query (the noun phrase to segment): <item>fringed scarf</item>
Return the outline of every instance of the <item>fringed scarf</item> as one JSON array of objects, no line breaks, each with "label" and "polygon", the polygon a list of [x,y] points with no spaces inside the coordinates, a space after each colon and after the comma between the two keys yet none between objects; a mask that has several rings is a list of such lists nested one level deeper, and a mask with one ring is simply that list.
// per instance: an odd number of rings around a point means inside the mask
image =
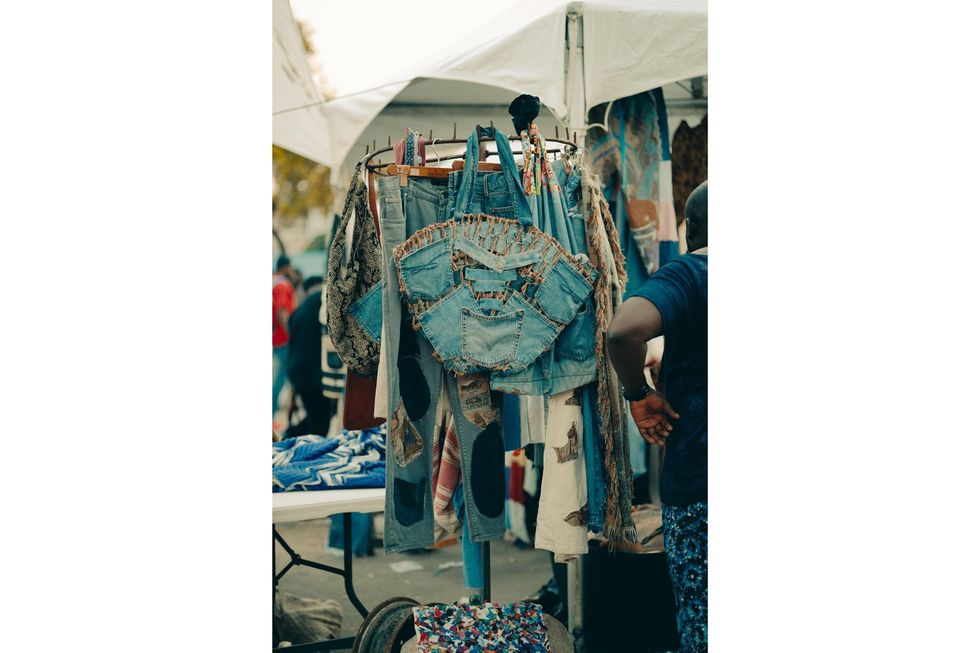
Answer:
[{"label": "fringed scarf", "polygon": [[636,531],[631,515],[632,493],[632,472],[630,463],[625,405],[618,389],[618,381],[606,353],[606,335],[614,313],[622,301],[622,294],[626,284],[625,258],[620,247],[619,236],[597,178],[582,170],[584,197],[589,203],[586,212],[586,236],[590,261],[600,274],[594,292],[597,322],[595,351],[597,364],[597,393],[600,430],[604,438],[604,466],[607,488],[603,536],[612,541],[636,542]]}]

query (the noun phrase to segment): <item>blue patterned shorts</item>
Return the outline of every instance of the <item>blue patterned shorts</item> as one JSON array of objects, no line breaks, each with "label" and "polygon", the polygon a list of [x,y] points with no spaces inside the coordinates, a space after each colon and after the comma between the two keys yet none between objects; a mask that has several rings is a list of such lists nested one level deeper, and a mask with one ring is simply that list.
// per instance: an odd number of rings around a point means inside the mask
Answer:
[{"label": "blue patterned shorts", "polygon": [[682,653],[707,653],[707,587],[708,581],[707,562],[708,510],[706,501],[681,507],[666,505],[662,507],[665,547],[677,608],[677,621]]}]

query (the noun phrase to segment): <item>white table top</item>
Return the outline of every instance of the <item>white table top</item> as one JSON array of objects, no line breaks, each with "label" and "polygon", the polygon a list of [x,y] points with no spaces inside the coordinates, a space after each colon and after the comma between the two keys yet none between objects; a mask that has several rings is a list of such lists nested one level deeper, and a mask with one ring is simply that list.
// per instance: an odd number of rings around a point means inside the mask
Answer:
[{"label": "white table top", "polygon": [[301,491],[273,493],[273,504],[272,523],[281,523],[322,518],[348,512],[384,512],[385,488],[357,488],[355,489],[335,489],[315,491]]}]

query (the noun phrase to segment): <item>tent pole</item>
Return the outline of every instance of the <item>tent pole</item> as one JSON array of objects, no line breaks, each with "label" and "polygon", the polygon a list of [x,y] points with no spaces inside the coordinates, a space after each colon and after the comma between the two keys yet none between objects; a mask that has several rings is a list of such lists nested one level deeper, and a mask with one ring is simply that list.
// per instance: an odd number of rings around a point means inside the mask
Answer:
[{"label": "tent pole", "polygon": [[573,2],[568,5],[567,12],[567,27],[565,83],[567,114],[566,125],[574,132],[582,131],[584,136],[587,129],[587,113],[584,80],[584,48],[582,2]]}]

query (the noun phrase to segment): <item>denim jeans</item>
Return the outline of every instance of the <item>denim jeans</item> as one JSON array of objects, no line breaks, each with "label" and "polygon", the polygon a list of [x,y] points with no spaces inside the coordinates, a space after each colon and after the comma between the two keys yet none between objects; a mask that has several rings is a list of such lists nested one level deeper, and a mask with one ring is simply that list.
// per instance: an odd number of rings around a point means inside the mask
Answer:
[{"label": "denim jeans", "polygon": [[448,386],[460,446],[461,474],[467,528],[474,542],[500,538],[504,530],[503,446],[497,412],[492,407],[488,380],[482,383],[475,377],[449,378],[442,364],[433,357],[434,350],[428,340],[412,328],[410,314],[402,309],[391,251],[410,234],[440,220],[448,210],[448,189],[446,183],[431,179],[409,179],[407,186],[400,186],[398,177],[379,179],[382,241],[385,266],[382,295],[386,337],[385,350],[387,359],[389,420],[385,541],[385,552],[401,551],[432,545],[434,537],[434,520],[432,502],[432,446],[437,417],[437,403],[444,384]]},{"label": "denim jeans", "polygon": [[279,408],[279,397],[287,381],[287,370],[288,344],[273,348],[273,417]]},{"label": "denim jeans", "polygon": [[583,430],[583,442],[586,476],[586,483],[588,502],[588,529],[595,533],[603,533],[606,499],[606,482],[604,468],[604,443],[599,427],[597,409],[597,383],[590,383],[582,388]]},{"label": "denim jeans", "polygon": [[[444,208],[445,192],[429,180],[400,187],[398,177],[381,178],[377,186],[384,271],[381,294],[386,343],[383,350],[386,358],[388,402],[388,430],[386,476],[386,503],[384,540],[386,553],[414,549],[430,545],[434,538],[434,523],[431,496],[432,472],[431,462],[432,432],[435,426],[435,403],[441,391],[442,371],[429,364],[423,371],[424,358],[419,350],[425,345],[403,320],[401,301],[394,275],[392,248],[404,241],[408,228],[407,216],[412,216],[412,230],[425,225],[426,220],[437,220]],[[405,399],[400,392],[403,379],[411,393]],[[406,346],[404,351],[400,348],[403,340]]]}]

